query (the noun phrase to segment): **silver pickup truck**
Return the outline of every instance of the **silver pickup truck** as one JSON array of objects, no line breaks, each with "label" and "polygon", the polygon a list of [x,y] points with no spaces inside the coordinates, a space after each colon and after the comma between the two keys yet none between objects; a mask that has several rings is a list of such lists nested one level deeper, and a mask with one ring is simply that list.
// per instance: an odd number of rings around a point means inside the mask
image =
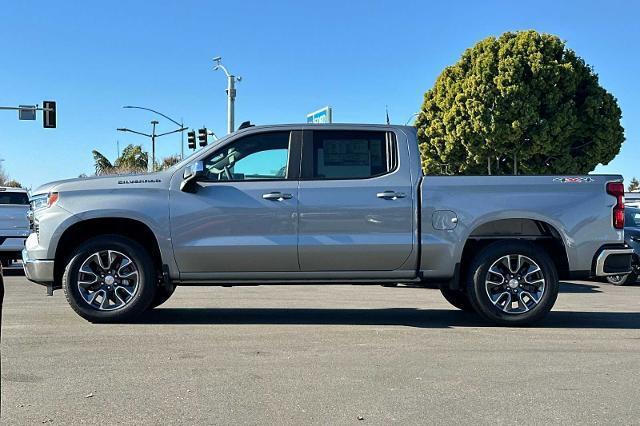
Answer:
[{"label": "silver pickup truck", "polygon": [[543,318],[555,303],[561,278],[581,278],[629,273],[632,250],[624,244],[624,190],[621,176],[423,176],[415,128],[402,126],[334,125],[281,125],[252,127],[233,133],[165,171],[146,175],[97,177],[54,182],[36,189],[32,198],[32,229],[22,256],[27,277],[52,291],[62,287],[71,306],[81,316],[93,322],[126,321],[168,300],[177,285],[245,285],[295,283],[332,284],[439,283],[444,297],[457,308],[475,311],[484,318],[502,325],[526,325]]},{"label": "silver pickup truck", "polygon": [[4,267],[9,266],[12,262],[20,259],[22,251],[25,245],[25,241],[30,232],[27,218],[27,214],[29,210],[29,197],[26,189],[9,187],[0,187],[0,262]]}]

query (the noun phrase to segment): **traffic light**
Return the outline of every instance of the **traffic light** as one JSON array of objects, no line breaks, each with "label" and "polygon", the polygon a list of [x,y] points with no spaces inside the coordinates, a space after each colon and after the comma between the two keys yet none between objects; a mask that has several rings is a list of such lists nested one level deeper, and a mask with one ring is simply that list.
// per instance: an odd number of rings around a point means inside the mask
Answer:
[{"label": "traffic light", "polygon": [[56,101],[43,101],[43,128],[56,128]]},{"label": "traffic light", "polygon": [[196,138],[195,131],[190,131],[187,133],[188,137],[188,148],[194,150],[196,149]]},{"label": "traffic light", "polygon": [[206,128],[203,128],[198,130],[198,139],[200,147],[205,147],[207,144],[207,135],[208,133]]}]

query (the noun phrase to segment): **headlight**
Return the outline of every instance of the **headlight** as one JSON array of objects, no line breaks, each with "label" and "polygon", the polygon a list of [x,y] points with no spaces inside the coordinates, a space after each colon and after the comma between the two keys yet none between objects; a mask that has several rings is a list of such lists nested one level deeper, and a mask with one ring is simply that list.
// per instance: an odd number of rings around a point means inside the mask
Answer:
[{"label": "headlight", "polygon": [[50,194],[33,197],[31,200],[31,210],[35,211],[50,207],[58,201],[59,195],[57,192],[51,192]]}]

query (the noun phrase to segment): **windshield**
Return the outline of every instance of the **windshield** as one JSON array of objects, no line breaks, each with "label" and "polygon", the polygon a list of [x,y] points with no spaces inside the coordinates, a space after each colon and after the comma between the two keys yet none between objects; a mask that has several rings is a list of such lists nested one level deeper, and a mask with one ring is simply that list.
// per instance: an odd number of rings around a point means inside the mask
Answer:
[{"label": "windshield", "polygon": [[29,198],[27,194],[23,192],[0,192],[0,205],[29,205]]}]

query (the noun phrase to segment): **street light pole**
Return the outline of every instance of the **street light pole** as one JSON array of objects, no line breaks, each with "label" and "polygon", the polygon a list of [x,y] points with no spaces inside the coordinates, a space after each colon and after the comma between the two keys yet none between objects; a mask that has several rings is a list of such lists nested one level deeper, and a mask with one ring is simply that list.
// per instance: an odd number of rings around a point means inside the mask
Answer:
[{"label": "street light pole", "polygon": [[[180,123],[170,117],[158,111],[149,108],[137,106],[123,106],[123,108],[128,109],[138,109],[152,112],[165,118],[173,123],[179,127],[179,129],[165,134],[169,134],[177,132],[181,132],[181,159],[184,158],[184,130],[188,130],[188,128],[184,127],[184,123],[182,117]],[[154,120],[156,124],[152,121],[153,126],[153,130],[152,135],[148,135],[152,140],[152,159],[153,163],[152,170],[155,171],[155,138],[163,135],[155,135],[155,126],[159,122]],[[121,131],[127,131],[126,129]]]},{"label": "street light pole", "polygon": [[182,132],[188,129],[183,127],[175,130],[159,134],[156,134],[156,126],[159,122],[155,120],[151,121],[152,127],[152,133],[148,134],[126,128],[118,128],[115,130],[123,132],[128,132],[151,138],[152,142],[152,160],[153,164],[152,166],[152,170],[155,171],[155,140],[160,137],[178,132]]},{"label": "street light pole", "polygon": [[234,115],[236,91],[235,86],[235,78],[231,74],[228,78],[228,86],[227,90],[228,98],[227,108],[228,122],[228,133],[234,132],[235,128],[234,122],[235,118]]},{"label": "street light pole", "polygon": [[225,74],[227,78],[227,91],[226,89],[227,97],[227,127],[228,133],[234,132],[235,128],[234,122],[235,116],[235,102],[236,94],[235,83],[236,81],[240,82],[243,78],[239,76],[235,76],[229,72],[225,66],[221,62],[222,57],[217,57],[213,59],[215,63],[214,70],[222,69]]},{"label": "street light pole", "polygon": [[152,144],[152,171],[154,171],[154,173],[156,168],[155,157],[155,149],[156,129],[156,125],[160,123],[156,120],[152,120],[154,121],[151,121],[152,127],[152,132],[151,136]]}]

